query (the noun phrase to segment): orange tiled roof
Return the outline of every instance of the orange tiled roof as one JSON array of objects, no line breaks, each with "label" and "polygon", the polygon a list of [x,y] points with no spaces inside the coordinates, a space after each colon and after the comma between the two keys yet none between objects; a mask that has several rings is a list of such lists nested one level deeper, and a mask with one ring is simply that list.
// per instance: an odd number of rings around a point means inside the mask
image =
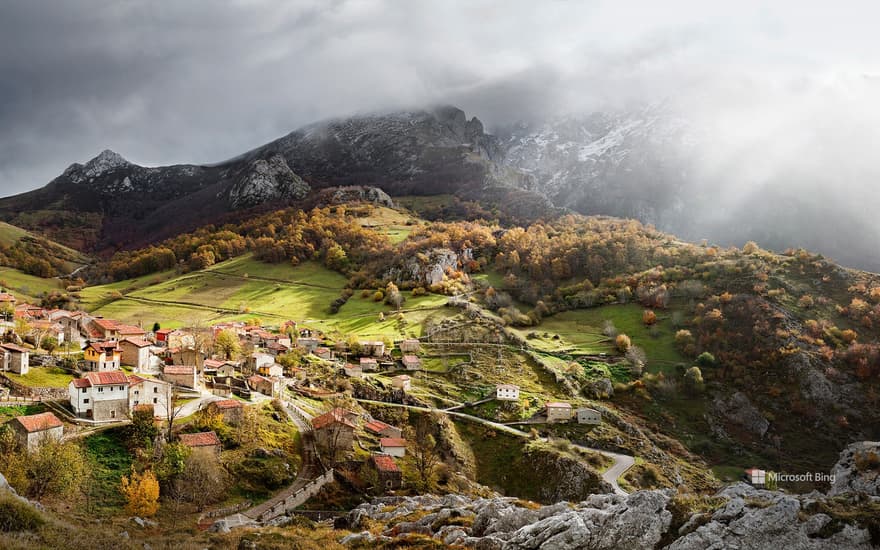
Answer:
[{"label": "orange tiled roof", "polygon": [[221,442],[215,432],[209,431],[210,432],[205,432],[185,434],[180,434],[179,439],[185,445],[189,447],[220,446]]},{"label": "orange tiled roof", "polygon": [[39,414],[16,417],[15,421],[22,425],[27,432],[33,433],[63,426],[62,422],[51,412],[45,412]]},{"label": "orange tiled roof", "polygon": [[334,409],[312,419],[312,426],[316,429],[321,429],[335,423],[339,423],[352,428],[356,427],[345,417],[349,412],[341,408],[334,408]]},{"label": "orange tiled roof", "polygon": [[399,468],[393,458],[388,455],[381,454],[377,455],[373,455],[371,458],[377,470],[385,472],[398,472]]}]

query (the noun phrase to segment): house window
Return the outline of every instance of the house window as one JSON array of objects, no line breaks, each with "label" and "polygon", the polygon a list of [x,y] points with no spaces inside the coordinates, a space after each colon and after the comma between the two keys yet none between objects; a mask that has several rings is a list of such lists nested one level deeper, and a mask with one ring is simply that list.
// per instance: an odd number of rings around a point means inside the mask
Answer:
[{"label": "house window", "polygon": [[154,387],[154,393],[158,393],[158,387]]},{"label": "house window", "polygon": [[111,410],[110,413],[110,417],[111,419],[115,419],[116,417],[116,412],[115,410]]},{"label": "house window", "polygon": [[135,395],[139,395],[139,390],[135,390],[134,393]]},{"label": "house window", "polygon": [[158,399],[157,398],[153,398],[153,403],[156,404],[158,403]]},{"label": "house window", "polygon": [[86,388],[82,388],[81,391],[81,393],[86,393],[87,389],[86,391]]},{"label": "house window", "polygon": [[90,403],[89,402],[89,398],[85,398],[84,400],[83,398],[83,403],[86,404]]},{"label": "house window", "polygon": [[134,404],[136,407],[139,403],[139,401],[135,400],[134,403]]},{"label": "house window", "polygon": [[103,387],[99,387],[98,390],[98,392],[103,392],[104,388]]}]

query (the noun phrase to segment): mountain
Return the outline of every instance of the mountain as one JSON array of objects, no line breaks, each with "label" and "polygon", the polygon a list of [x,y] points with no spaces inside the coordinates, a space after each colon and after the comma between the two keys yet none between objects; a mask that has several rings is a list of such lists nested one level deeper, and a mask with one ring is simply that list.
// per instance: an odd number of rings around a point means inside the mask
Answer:
[{"label": "mountain", "polygon": [[507,210],[529,218],[546,212],[546,201],[518,189],[529,187],[521,182],[522,174],[494,162],[502,156],[497,139],[485,133],[479,119],[466,120],[464,112],[451,106],[431,110],[358,117],[313,124],[228,161],[213,165],[178,165],[163,167],[144,167],[132,163],[108,149],[84,164],[73,164],[44,188],[0,200],[0,219],[47,234],[58,241],[82,249],[102,251],[141,246],[205,224],[241,216],[250,209],[299,203],[308,197],[312,189],[353,185],[373,185],[397,195],[426,195],[454,193],[507,205]]},{"label": "mountain", "polygon": [[[139,166],[108,150],[84,164],[74,164],[42,189],[0,200],[0,218],[81,250],[109,251],[136,248],[206,224],[240,220],[251,212],[291,205],[307,208],[327,200],[320,190],[340,186],[375,186],[394,196],[451,194],[481,204],[487,214],[507,222],[526,223],[567,211],[634,218],[690,240],[706,239],[724,245],[740,245],[751,239],[773,250],[803,247],[826,254],[845,264],[880,271],[880,262],[873,245],[880,235],[870,211],[845,193],[826,193],[835,184],[823,170],[771,170],[757,179],[743,173],[753,165],[762,167],[761,151],[753,147],[721,159],[707,159],[706,149],[721,138],[664,105],[649,106],[499,125],[489,134],[480,120],[450,106],[337,119],[309,125],[228,161],[213,165]],[[823,222],[828,219],[847,220],[830,232]]]}]

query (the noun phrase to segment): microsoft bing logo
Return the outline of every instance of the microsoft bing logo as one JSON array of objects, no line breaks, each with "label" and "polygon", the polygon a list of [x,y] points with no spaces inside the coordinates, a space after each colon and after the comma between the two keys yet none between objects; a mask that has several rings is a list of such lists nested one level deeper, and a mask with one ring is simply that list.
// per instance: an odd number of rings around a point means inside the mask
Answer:
[{"label": "microsoft bing logo", "polygon": [[767,472],[760,469],[753,468],[745,470],[746,477],[749,483],[755,486],[762,487],[766,485],[767,477]]}]

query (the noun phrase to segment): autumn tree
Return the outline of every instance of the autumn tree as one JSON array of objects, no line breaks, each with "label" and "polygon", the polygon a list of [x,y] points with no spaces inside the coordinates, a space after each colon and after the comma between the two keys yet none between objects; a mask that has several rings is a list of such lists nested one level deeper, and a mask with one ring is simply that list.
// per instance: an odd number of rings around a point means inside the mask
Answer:
[{"label": "autumn tree", "polygon": [[437,466],[440,460],[439,448],[434,433],[434,428],[440,420],[434,415],[420,415],[417,421],[407,431],[406,437],[409,447],[406,456],[418,476],[418,482],[422,491],[430,491],[433,484]]},{"label": "autumn tree", "polygon": [[214,344],[216,350],[222,355],[224,359],[229,360],[235,359],[241,352],[241,346],[240,341],[236,333],[230,330],[222,330],[216,336]]},{"label": "autumn tree", "polygon": [[619,352],[624,353],[631,348],[631,341],[630,337],[625,334],[621,334],[616,335],[615,342],[615,346]]},{"label": "autumn tree", "polygon": [[159,507],[159,484],[156,477],[151,470],[146,470],[141,474],[133,469],[130,476],[121,476],[120,490],[126,501],[126,511],[130,514],[141,517],[149,517],[155,515]]},{"label": "autumn tree", "polygon": [[642,319],[643,323],[647,326],[651,326],[657,323],[657,317],[653,310],[648,309],[643,311]]}]

